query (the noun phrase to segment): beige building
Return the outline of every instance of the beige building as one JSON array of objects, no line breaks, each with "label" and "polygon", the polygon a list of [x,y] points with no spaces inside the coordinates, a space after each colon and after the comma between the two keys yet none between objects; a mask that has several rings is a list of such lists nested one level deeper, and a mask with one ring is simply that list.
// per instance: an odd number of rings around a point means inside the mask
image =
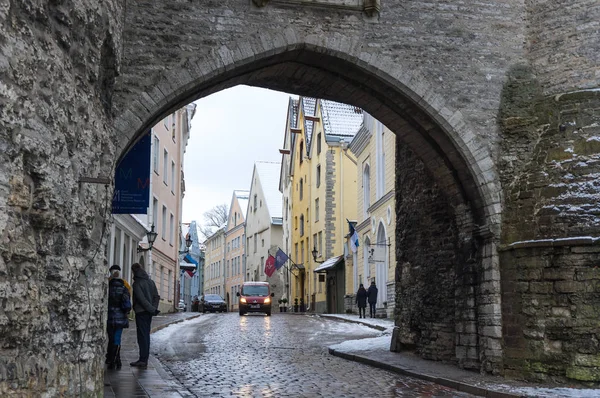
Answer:
[{"label": "beige building", "polygon": [[389,317],[393,316],[395,300],[395,220],[395,135],[380,122],[365,112],[363,126],[350,145],[350,149],[356,156],[358,161],[357,188],[358,206],[357,229],[360,239],[358,250],[355,254],[354,281],[354,293],[358,287],[358,283],[363,283],[367,289],[371,281],[375,281],[378,288],[377,308]]},{"label": "beige building", "polygon": [[204,241],[205,249],[204,289],[204,294],[218,294],[222,296],[225,290],[224,283],[224,275],[225,245],[225,227],[218,230]]},{"label": "beige building", "polygon": [[250,279],[245,266],[245,220],[249,197],[249,192],[242,190],[235,190],[232,196],[232,200],[229,209],[228,221],[225,234],[225,288],[223,296],[228,304],[229,311],[238,311],[237,295],[244,281]]},{"label": "beige building", "polygon": [[[151,250],[144,253],[143,262],[147,271],[155,283],[161,297],[160,310],[164,312],[170,312],[175,310],[179,297],[178,267],[179,235],[182,211],[182,202],[184,191],[183,163],[185,150],[189,137],[191,122],[195,112],[195,104],[190,104],[167,116],[151,129],[151,171],[150,186],[151,196],[148,214],[137,216],[143,219],[149,228],[153,226],[158,235]],[[141,244],[147,247],[147,242]]]}]

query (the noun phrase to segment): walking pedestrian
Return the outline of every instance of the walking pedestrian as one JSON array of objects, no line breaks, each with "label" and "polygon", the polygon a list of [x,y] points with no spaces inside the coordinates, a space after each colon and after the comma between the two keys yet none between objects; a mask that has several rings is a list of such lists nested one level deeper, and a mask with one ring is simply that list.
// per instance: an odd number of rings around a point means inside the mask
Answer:
[{"label": "walking pedestrian", "polygon": [[372,281],[370,286],[367,292],[368,296],[368,301],[370,309],[370,317],[374,319],[376,312],[376,306],[377,300],[378,290],[376,286],[375,281]]},{"label": "walking pedestrian", "polygon": [[133,291],[133,309],[135,313],[137,338],[139,349],[139,360],[130,363],[131,366],[146,369],[148,363],[150,348],[150,334],[152,318],[160,313],[158,309],[160,298],[155,284],[150,278],[139,262],[132,265],[132,271],[134,276]]},{"label": "walking pedestrian", "polygon": [[359,318],[366,318],[366,313],[365,315],[368,294],[366,289],[365,289],[363,284],[361,283],[357,292],[356,297],[356,302],[358,307],[359,313]]},{"label": "walking pedestrian", "polygon": [[112,265],[109,270],[111,274],[109,281],[108,308],[107,326],[108,344],[106,358],[106,363],[109,369],[121,369],[122,365],[120,356],[121,340],[123,329],[129,327],[128,315],[132,307],[129,286],[127,282],[120,278],[120,273],[121,269],[119,265]]}]

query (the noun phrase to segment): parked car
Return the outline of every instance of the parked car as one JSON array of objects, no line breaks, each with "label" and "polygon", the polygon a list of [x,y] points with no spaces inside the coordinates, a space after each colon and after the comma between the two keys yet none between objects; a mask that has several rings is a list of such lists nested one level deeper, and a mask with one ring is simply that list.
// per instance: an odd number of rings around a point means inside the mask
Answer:
[{"label": "parked car", "polygon": [[209,311],[212,312],[227,312],[227,307],[226,303],[223,298],[219,295],[215,294],[208,294],[203,297],[202,302],[202,308],[203,306],[202,312],[205,313]]},{"label": "parked car", "polygon": [[241,286],[241,291],[237,293],[239,306],[239,315],[241,316],[249,312],[257,312],[264,313],[268,316],[271,316],[271,305],[272,301],[271,297],[274,297],[274,293],[271,293],[269,282],[246,282]]},{"label": "parked car", "polygon": [[186,311],[186,307],[185,303],[183,299],[181,299],[178,304],[178,310],[180,311],[184,311],[184,312]]}]

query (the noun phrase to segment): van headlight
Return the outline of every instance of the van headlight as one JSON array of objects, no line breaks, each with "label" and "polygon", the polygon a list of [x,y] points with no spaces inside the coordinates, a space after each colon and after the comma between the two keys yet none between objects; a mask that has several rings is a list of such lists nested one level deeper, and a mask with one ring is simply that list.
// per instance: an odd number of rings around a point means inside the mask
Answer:
[{"label": "van headlight", "polygon": [[271,303],[271,299],[267,297],[266,299],[265,297],[264,304],[269,304]]},{"label": "van headlight", "polygon": [[240,302],[245,304],[247,302],[245,298],[243,297],[241,297],[240,300]]}]

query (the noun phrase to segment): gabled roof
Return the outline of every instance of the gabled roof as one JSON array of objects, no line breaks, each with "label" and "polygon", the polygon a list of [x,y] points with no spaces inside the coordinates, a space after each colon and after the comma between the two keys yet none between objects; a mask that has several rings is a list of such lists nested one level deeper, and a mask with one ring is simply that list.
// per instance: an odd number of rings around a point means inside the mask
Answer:
[{"label": "gabled roof", "polygon": [[[309,97],[301,97],[300,101],[300,105],[303,116],[315,116],[316,107],[317,99]],[[306,150],[308,154],[311,141],[314,124],[314,122],[306,119],[306,117],[304,119],[304,130],[306,137]]]},{"label": "gabled roof", "polygon": [[[291,129],[297,127],[298,118],[299,100],[290,97],[289,99],[286,126],[284,134],[284,138],[283,149],[288,149],[292,151],[295,135],[291,133]],[[287,176],[286,173],[289,173],[289,170],[291,155],[282,154],[282,157],[279,180],[279,189],[282,193],[284,188],[283,184]]]},{"label": "gabled roof", "polygon": [[255,164],[255,170],[258,176],[266,204],[272,223],[277,219],[281,220],[283,213],[282,196],[278,189],[278,178],[281,165],[279,162],[257,161]]},{"label": "gabled roof", "polygon": [[[246,218],[248,204],[249,200],[249,191],[245,190],[234,190],[234,194],[237,199],[245,221]],[[230,212],[232,207],[233,206],[230,206]]]},{"label": "gabled roof", "polygon": [[322,121],[326,139],[331,140],[337,140],[344,139],[349,143],[357,133],[363,122],[363,113],[362,109],[355,106],[336,102],[328,100],[320,100],[321,105]]}]

